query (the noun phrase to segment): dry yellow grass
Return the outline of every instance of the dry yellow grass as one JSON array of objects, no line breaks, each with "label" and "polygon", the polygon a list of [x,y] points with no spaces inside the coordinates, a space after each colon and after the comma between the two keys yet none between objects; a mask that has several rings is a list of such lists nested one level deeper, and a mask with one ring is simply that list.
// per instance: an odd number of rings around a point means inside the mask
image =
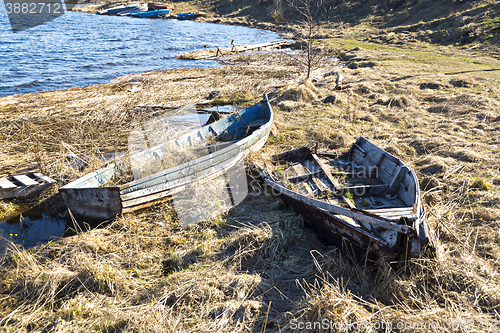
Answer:
[{"label": "dry yellow grass", "polygon": [[[0,326],[3,331],[112,332],[260,332],[297,331],[299,323],[314,322],[334,324],[332,331],[353,332],[356,321],[360,332],[384,331],[380,324],[407,331],[496,332],[500,326],[500,173],[498,162],[500,119],[500,90],[495,71],[486,72],[483,66],[498,67],[498,60],[483,58],[479,69],[472,55],[461,55],[459,74],[449,74],[448,56],[433,48],[430,63],[419,51],[386,49],[373,44],[333,40],[339,52],[361,59],[379,58],[376,66],[353,69],[343,68],[344,89],[336,92],[330,84],[318,87],[303,83],[291,58],[279,55],[243,55],[232,58],[234,65],[211,69],[180,69],[129,76],[111,84],[70,90],[0,98],[2,174],[21,166],[41,164],[62,183],[100,166],[97,160],[83,172],[64,169],[64,157],[69,151],[84,157],[125,150],[127,134],[135,125],[155,115],[152,110],[137,112],[138,105],[183,106],[202,101],[214,89],[227,96],[246,90],[258,101],[263,93],[268,93],[274,107],[277,130],[256,158],[267,159],[272,154],[316,142],[322,147],[341,150],[362,134],[413,166],[418,174],[428,217],[439,241],[435,257],[416,259],[406,265],[380,262],[367,266],[357,265],[335,248],[323,245],[296,214],[270,195],[252,195],[227,214],[187,228],[180,228],[171,204],[166,201],[151,209],[117,219],[110,224],[31,249],[11,248],[10,254],[2,260],[0,276]],[[309,91],[291,107],[284,102],[289,89]],[[342,103],[324,104],[321,98],[335,93]],[[452,79],[475,82],[469,87],[448,84]],[[332,71],[334,61],[322,64],[325,73]],[[132,82],[142,88],[132,93],[126,89]],[[1,201],[1,208],[9,209],[11,202]],[[329,76],[319,80],[328,84]],[[115,134],[108,136],[111,127]]]}]

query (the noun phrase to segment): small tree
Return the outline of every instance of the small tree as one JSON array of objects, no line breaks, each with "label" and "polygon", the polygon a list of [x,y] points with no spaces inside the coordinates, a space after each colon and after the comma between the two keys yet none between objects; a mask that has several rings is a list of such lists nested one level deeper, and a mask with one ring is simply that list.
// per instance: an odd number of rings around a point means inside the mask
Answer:
[{"label": "small tree", "polygon": [[297,11],[300,17],[297,21],[301,27],[303,31],[301,31],[301,41],[304,46],[305,43],[305,54],[296,58],[298,62],[305,66],[307,70],[307,78],[310,78],[312,69],[318,64],[322,57],[321,54],[314,49],[312,43],[315,29],[318,25],[318,24],[315,18],[318,14],[323,4],[323,0],[287,0],[288,5],[292,8]]}]

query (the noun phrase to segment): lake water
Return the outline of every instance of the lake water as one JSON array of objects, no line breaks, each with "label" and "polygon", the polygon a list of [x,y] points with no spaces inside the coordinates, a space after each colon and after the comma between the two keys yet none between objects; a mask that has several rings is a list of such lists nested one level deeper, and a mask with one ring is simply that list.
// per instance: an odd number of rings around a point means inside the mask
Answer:
[{"label": "lake water", "polygon": [[108,82],[112,79],[122,75],[144,72],[157,69],[187,67],[207,67],[218,66],[216,61],[200,61],[174,60],[176,54],[200,50],[205,44],[211,48],[220,47],[229,47],[232,39],[236,45],[270,42],[280,40],[279,34],[273,32],[243,27],[167,19],[145,19],[129,17],[121,17],[69,12],[50,22],[18,33],[12,33],[3,3],[0,6],[0,96],[84,86]]}]

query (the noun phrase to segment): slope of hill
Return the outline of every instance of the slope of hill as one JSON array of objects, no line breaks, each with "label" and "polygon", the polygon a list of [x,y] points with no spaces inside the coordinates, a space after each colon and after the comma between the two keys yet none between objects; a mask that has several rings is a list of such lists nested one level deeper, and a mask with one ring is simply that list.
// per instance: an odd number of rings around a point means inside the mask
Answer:
[{"label": "slope of hill", "polygon": [[[372,33],[379,31],[399,33],[405,31],[413,33],[419,40],[442,44],[465,45],[476,47],[483,44],[486,48],[496,47],[500,42],[500,2],[490,0],[471,1],[461,0],[422,0],[354,1],[332,0],[317,1],[311,0],[311,12],[323,27],[334,29],[336,33],[341,33],[346,26],[357,31]],[[249,21],[256,20],[260,22],[264,21],[279,24],[295,22],[301,18],[300,14],[290,6],[288,0],[263,0],[250,2],[241,0],[186,1],[176,0],[177,5],[189,4],[226,18],[244,18]],[[308,1],[304,0],[294,0],[294,4],[301,7]],[[361,33],[359,37],[365,36]]]}]

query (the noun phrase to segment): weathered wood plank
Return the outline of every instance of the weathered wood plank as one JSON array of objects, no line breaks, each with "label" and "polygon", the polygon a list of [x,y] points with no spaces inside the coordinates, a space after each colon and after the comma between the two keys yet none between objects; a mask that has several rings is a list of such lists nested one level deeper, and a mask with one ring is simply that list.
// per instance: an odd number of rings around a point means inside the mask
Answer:
[{"label": "weathered wood plank", "polygon": [[18,187],[5,178],[0,178],[0,188],[8,190],[15,189]]},{"label": "weathered wood plank", "polygon": [[34,180],[25,175],[16,175],[12,177],[21,183],[25,186],[39,186],[40,184]]},{"label": "weathered wood plank", "polygon": [[395,207],[393,208],[373,208],[365,209],[365,210],[370,212],[383,214],[386,213],[395,213],[404,214],[408,212],[412,213],[413,209],[412,207]]},{"label": "weathered wood plank", "polygon": [[47,176],[44,175],[40,173],[33,173],[34,176],[39,179],[47,183],[51,184],[56,182],[56,181]]},{"label": "weathered wood plank", "polygon": [[405,217],[409,219],[415,219],[419,216],[413,212],[413,207],[405,207],[403,208],[381,209],[366,209],[365,211],[375,214],[389,220],[394,221],[398,221],[401,217]]},{"label": "weathered wood plank", "polygon": [[313,177],[312,180],[320,192],[320,193],[324,193],[331,190],[318,178],[317,177]]},{"label": "weathered wood plank", "polygon": [[288,177],[288,181],[293,182],[297,182],[306,180],[311,177],[315,176],[321,173],[321,171],[315,171],[317,172],[313,172],[302,175],[289,178]]},{"label": "weathered wood plank", "polygon": [[318,157],[316,154],[313,153],[311,154],[318,166],[323,172],[332,185],[334,191],[339,191],[341,188],[340,184],[334,179],[330,173],[326,168],[323,163]]},{"label": "weathered wood plank", "polygon": [[396,169],[394,177],[391,182],[387,190],[387,193],[392,195],[392,194],[396,193],[396,191],[398,188],[400,184],[400,179],[401,181],[402,176],[404,176],[403,172],[407,169],[400,165],[398,165]]},{"label": "weathered wood plank", "polygon": [[297,176],[301,176],[306,175],[310,173],[310,171],[305,168],[302,164],[296,164],[292,166],[292,167],[295,172]]}]

